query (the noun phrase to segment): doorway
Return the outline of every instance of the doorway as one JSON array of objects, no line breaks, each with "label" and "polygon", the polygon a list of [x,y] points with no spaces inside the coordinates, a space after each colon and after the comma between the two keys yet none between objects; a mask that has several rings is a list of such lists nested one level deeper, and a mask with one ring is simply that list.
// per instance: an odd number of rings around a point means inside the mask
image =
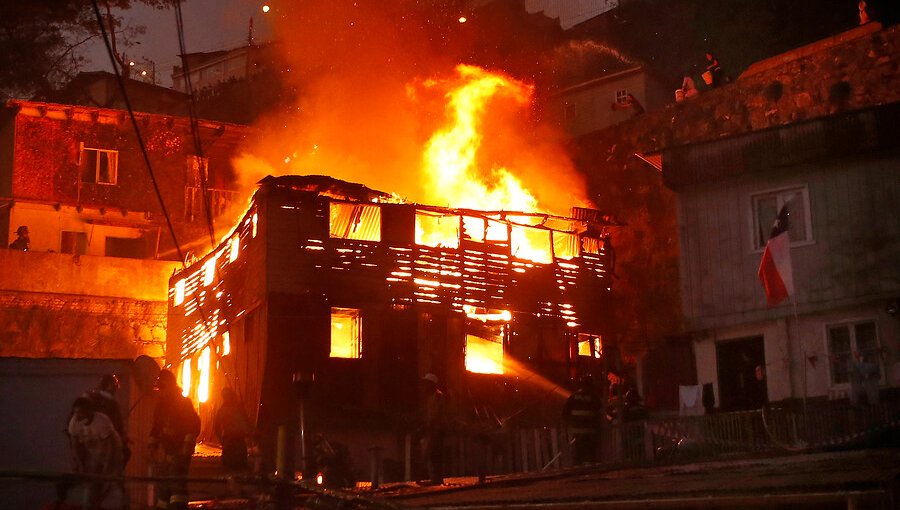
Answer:
[{"label": "doorway", "polygon": [[[755,336],[739,339],[717,342],[716,347],[717,373],[719,389],[719,408],[724,411],[731,411],[753,409],[759,409],[767,400],[767,391],[765,373],[764,341],[762,336]],[[757,371],[757,367],[761,367],[761,371]]]}]

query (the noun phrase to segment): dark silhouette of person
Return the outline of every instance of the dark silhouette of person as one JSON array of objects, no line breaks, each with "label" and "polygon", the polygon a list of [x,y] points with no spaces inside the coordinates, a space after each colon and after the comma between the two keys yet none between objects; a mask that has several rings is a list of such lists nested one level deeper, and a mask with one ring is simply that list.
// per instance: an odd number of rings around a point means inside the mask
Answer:
[{"label": "dark silhouette of person", "polygon": [[91,402],[95,410],[104,414],[109,418],[123,443],[123,462],[122,466],[123,468],[130,458],[131,452],[128,444],[126,427],[119,403],[115,396],[120,387],[120,382],[117,375],[111,373],[103,376],[97,388],[87,393],[87,397]]},{"label": "dark silhouette of person", "polygon": [[222,447],[222,456],[221,460],[226,473],[231,474],[248,472],[248,439],[252,438],[254,429],[234,390],[230,388],[223,388],[221,394],[222,402],[215,416],[214,429]]},{"label": "dark silhouette of person", "polygon": [[723,82],[723,75],[721,66],[717,58],[710,52],[706,52],[705,56],[707,64],[706,68],[711,77],[711,82],[708,84],[712,87],[719,87]]},{"label": "dark silhouette of person", "polygon": [[17,238],[9,245],[9,249],[17,250],[22,251],[28,251],[30,247],[30,234],[29,230],[27,226],[21,226],[16,230]]},{"label": "dark silhouette of person", "polygon": [[563,408],[563,416],[569,431],[574,440],[574,464],[583,464],[589,462],[595,462],[597,458],[597,450],[600,431],[601,420],[604,414],[604,406],[593,387],[593,378],[589,375],[585,375],[579,381],[578,389],[569,396]]},{"label": "dark silhouette of person", "polygon": [[443,481],[444,457],[444,444],[448,430],[448,412],[445,394],[438,387],[438,377],[432,373],[428,373],[421,380],[424,395],[423,416],[423,435],[421,441],[422,454],[426,462],[430,484],[441,485]]},{"label": "dark silhouette of person", "polygon": [[200,419],[191,401],[182,395],[174,374],[168,370],[161,370],[157,380],[157,398],[150,435],[150,450],[155,456],[155,475],[173,478],[159,482],[156,487],[157,507],[172,510],[186,510],[188,506],[188,489],[186,480],[200,428]]}]

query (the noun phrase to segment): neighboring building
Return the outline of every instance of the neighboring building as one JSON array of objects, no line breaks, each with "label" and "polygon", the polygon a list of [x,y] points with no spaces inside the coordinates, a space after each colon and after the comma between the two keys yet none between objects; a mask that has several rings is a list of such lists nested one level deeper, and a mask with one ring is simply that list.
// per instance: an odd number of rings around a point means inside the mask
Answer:
[{"label": "neighboring building", "polygon": [[[749,408],[760,405],[748,393],[756,365],[767,367],[768,401],[813,397],[846,397],[850,391],[853,366],[859,356],[875,364],[880,387],[898,387],[900,351],[897,310],[900,288],[900,219],[896,212],[900,197],[897,169],[900,164],[900,103],[893,103],[712,141],[667,149],[662,152],[665,183],[677,193],[680,230],[683,310],[693,336],[699,382],[714,382],[721,409]],[[778,209],[788,207],[795,296],[770,309],[757,276],[757,268]]]},{"label": "neighboring building", "polygon": [[[195,91],[216,87],[228,82],[243,80],[259,73],[270,69],[273,62],[273,48],[271,44],[259,45],[243,46],[227,50],[222,50],[211,52],[198,52],[185,55],[190,75],[191,88]],[[174,66],[172,75],[173,85],[178,92],[187,92],[187,76],[182,66]]]},{"label": "neighboring building", "polygon": [[427,373],[434,373],[452,397],[459,424],[478,414],[488,429],[499,425],[491,419],[537,420],[540,424],[555,423],[559,416],[558,388],[580,373],[598,371],[602,339],[612,337],[611,253],[608,247],[607,220],[592,210],[575,209],[576,219],[537,214],[461,210],[392,202],[390,195],[324,176],[290,176],[264,179],[247,212],[219,247],[170,279],[167,363],[177,366],[182,386],[209,413],[225,384],[237,389],[272,453],[276,426],[295,427],[298,396],[292,382],[313,380],[307,411],[307,438],[319,433],[350,445],[358,466],[368,458],[367,447],[384,447],[385,457],[402,466],[404,434],[413,433],[419,405],[419,380]]},{"label": "neighboring building", "polygon": [[[0,122],[0,225],[4,248],[15,239],[19,225],[30,229],[30,252],[1,250],[5,268],[0,283],[0,355],[30,357],[131,358],[143,353],[158,358],[163,355],[165,286],[159,287],[176,266],[178,258],[129,117],[125,111],[11,100],[2,111]],[[237,193],[228,189],[235,180],[229,161],[246,132],[246,127],[200,121],[199,133],[206,152],[202,160],[194,156],[189,119],[138,113],[137,118],[159,188],[181,245],[188,251],[193,243],[210,245],[198,173],[205,167],[214,213],[225,213]]]},{"label": "neighboring building", "polygon": [[525,0],[525,7],[529,13],[542,12],[547,16],[558,20],[561,27],[565,30],[569,29],[583,22],[612,10],[619,6],[622,0]]},{"label": "neighboring building", "polygon": [[[879,369],[881,389],[898,387],[890,368],[897,362],[897,320],[886,312],[897,298],[896,248],[897,230],[890,194],[895,193],[896,133],[890,125],[900,96],[900,28],[870,24],[763,61],[733,82],[577,139],[577,163],[587,176],[591,196],[625,221],[640,243],[623,243],[617,254],[618,296],[638,295],[645,311],[634,323],[664,333],[653,336],[636,329],[655,353],[643,372],[648,403],[677,402],[678,385],[714,384],[718,405],[728,408],[747,406],[734,391],[762,358],[766,366],[768,401],[847,395],[849,377],[843,371],[848,349],[868,349],[862,331],[874,323],[878,346],[884,347]],[[757,244],[771,229],[772,203],[779,206],[780,192],[800,189],[811,213],[802,219],[794,211],[795,228],[804,224],[811,243],[793,248],[797,307],[802,345],[797,342],[797,323],[791,305],[768,309],[756,274],[762,251]],[[695,371],[686,372],[680,363],[660,363],[660,357],[686,355],[690,349]],[[752,198],[769,207],[768,216],[754,220]],[[830,346],[828,328],[834,326],[835,335],[844,335],[844,346]],[[845,324],[861,319],[860,343]],[[851,252],[854,241],[869,247],[865,253]],[[680,373],[659,377],[659,370],[679,367]],[[658,284],[680,279],[680,286]],[[659,380],[670,380],[668,389],[659,385]],[[861,220],[872,216],[874,228]],[[865,268],[856,274],[853,263]],[[641,307],[628,306],[626,314]],[[745,366],[735,367],[735,357]]]},{"label": "neighboring building", "polygon": [[[614,65],[608,66],[609,71],[601,76],[572,85],[551,94],[544,101],[544,110],[549,118],[561,126],[569,136],[575,138],[625,121],[645,111],[658,110],[673,100],[672,91],[663,86],[644,66],[619,61]],[[641,105],[630,105],[629,94]]]},{"label": "neighboring building", "polygon": [[[54,93],[48,98],[50,102],[62,104],[121,110],[127,109],[116,75],[103,71],[81,72],[59,91]],[[157,114],[180,116],[188,116],[190,109],[190,98],[184,93],[171,89],[128,78],[123,78],[130,103],[134,111]]]}]

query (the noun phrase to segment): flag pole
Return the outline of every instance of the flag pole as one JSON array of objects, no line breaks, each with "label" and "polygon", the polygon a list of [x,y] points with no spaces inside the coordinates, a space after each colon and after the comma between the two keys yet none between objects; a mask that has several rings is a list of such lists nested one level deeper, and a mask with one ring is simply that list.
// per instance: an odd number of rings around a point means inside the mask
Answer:
[{"label": "flag pole", "polygon": [[801,354],[801,361],[802,369],[801,373],[803,390],[802,388],[802,402],[804,417],[805,420],[807,417],[807,372],[806,365],[807,361],[805,347],[803,340],[800,334],[799,319],[796,298],[793,293],[790,297],[792,305],[793,313],[795,324],[795,333]]}]

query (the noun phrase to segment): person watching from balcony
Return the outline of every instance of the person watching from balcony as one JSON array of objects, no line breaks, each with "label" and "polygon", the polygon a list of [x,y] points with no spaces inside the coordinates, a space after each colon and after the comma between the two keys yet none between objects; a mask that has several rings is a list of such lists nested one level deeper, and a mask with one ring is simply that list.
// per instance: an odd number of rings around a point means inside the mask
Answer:
[{"label": "person watching from balcony", "polygon": [[16,230],[17,238],[9,245],[9,249],[17,250],[22,251],[28,251],[30,246],[30,241],[29,230],[27,226],[21,226]]}]

